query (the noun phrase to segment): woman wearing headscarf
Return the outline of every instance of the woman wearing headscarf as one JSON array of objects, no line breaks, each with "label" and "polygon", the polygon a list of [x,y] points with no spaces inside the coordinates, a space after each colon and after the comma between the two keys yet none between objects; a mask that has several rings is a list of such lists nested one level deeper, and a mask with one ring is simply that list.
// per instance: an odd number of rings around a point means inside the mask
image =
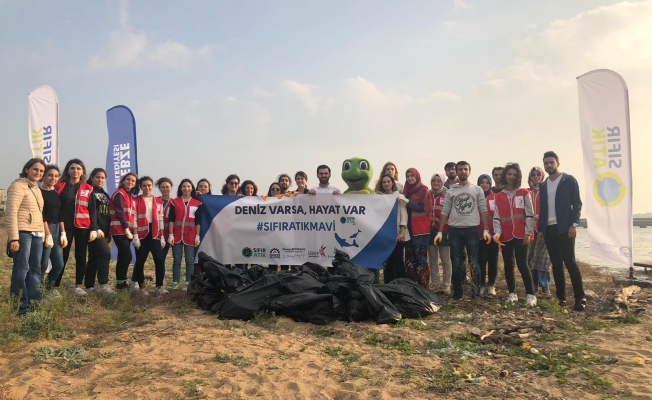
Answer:
[{"label": "woman wearing headscarf", "polygon": [[545,172],[539,167],[533,167],[530,171],[528,181],[533,199],[534,211],[534,237],[531,242],[528,251],[528,265],[531,270],[535,293],[540,286],[543,294],[550,294],[550,269],[551,261],[545,244],[545,240],[538,240],[538,219],[540,207],[539,186],[545,179]]},{"label": "woman wearing headscarf", "polygon": [[[452,270],[452,264],[450,256],[450,246],[447,235],[444,235],[441,242],[436,247],[434,244],[434,239],[440,230],[439,223],[447,188],[443,185],[446,180],[445,174],[436,173],[431,176],[431,191],[434,200],[433,213],[433,218],[428,246],[428,258],[430,273],[430,289],[436,292],[440,288],[446,294],[450,293]],[[443,272],[443,282],[440,282],[439,263],[441,259]],[[441,230],[445,234],[448,232],[448,225],[445,225]]]},{"label": "woman wearing headscarf", "polygon": [[399,197],[400,200],[405,202],[408,210],[408,232],[411,240],[407,242],[405,250],[405,265],[408,276],[424,288],[428,289],[430,280],[427,253],[427,249],[429,242],[432,220],[433,196],[431,192],[421,181],[419,172],[414,168],[409,168],[406,172],[406,182],[404,186],[403,193]]},{"label": "woman wearing headscarf", "polygon": [[5,220],[7,232],[8,248],[12,255],[13,261],[10,290],[11,296],[19,296],[20,301],[18,311],[19,315],[26,315],[31,301],[39,301],[41,297],[39,290],[41,283],[41,261],[45,236],[42,214],[43,210],[43,199],[42,194],[38,187],[38,182],[43,176],[46,166],[45,162],[37,158],[33,158],[26,163],[21,171],[18,179],[14,180],[8,189],[5,213]]},{"label": "woman wearing headscarf", "polygon": [[[498,243],[492,241],[488,244],[483,239],[483,227],[479,225],[479,230],[480,240],[478,257],[479,261],[481,274],[480,279],[480,296],[486,295],[496,296],[495,283],[498,272],[498,258],[499,252]],[[478,179],[478,185],[483,190],[486,201],[489,220],[493,221],[496,197],[499,192],[492,191],[492,178],[487,174],[482,174]],[[489,234],[493,237],[495,233],[492,222],[489,226]]]}]

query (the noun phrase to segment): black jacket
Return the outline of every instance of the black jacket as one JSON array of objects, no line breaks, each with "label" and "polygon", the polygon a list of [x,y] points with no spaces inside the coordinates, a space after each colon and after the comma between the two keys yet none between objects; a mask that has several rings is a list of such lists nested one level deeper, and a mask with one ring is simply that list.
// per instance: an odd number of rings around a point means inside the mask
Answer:
[{"label": "black jacket", "polygon": [[[571,175],[562,172],[555,196],[555,205],[557,220],[557,229],[559,234],[567,233],[573,223],[579,224],[580,217],[581,213],[582,203],[580,196],[578,181]],[[538,231],[545,234],[548,221],[548,195],[547,184],[550,180],[548,178],[540,187],[540,208],[538,224]]]}]

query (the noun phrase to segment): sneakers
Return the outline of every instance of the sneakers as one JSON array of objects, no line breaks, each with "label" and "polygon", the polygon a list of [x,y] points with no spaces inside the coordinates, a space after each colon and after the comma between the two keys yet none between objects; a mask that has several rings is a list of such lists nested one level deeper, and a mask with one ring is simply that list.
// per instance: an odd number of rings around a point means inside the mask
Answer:
[{"label": "sneakers", "polygon": [[123,282],[118,282],[116,285],[116,289],[118,290],[122,290],[130,288],[129,287],[129,285],[125,282],[127,281],[121,281]]},{"label": "sneakers", "polygon": [[84,291],[84,289],[80,287],[76,287],[74,291],[74,295],[80,297],[86,296],[88,295],[86,291]]},{"label": "sneakers", "polygon": [[537,304],[537,299],[535,295],[531,295],[529,293],[526,297],[526,306],[533,307],[535,307]]},{"label": "sneakers", "polygon": [[52,289],[51,294],[52,298],[56,299],[61,297],[61,296],[58,290],[56,289]]},{"label": "sneakers", "polygon": [[169,293],[165,288],[161,287],[157,287],[155,293],[159,295],[165,294]]},{"label": "sneakers", "polygon": [[136,282],[132,281],[131,286],[131,290],[135,291],[136,290],[140,289],[140,287],[138,283],[139,282]]},{"label": "sneakers", "polygon": [[178,290],[179,288],[179,283],[177,282],[173,282],[172,285],[172,289],[174,290]]},{"label": "sneakers", "polygon": [[142,287],[138,292],[140,295],[145,296],[149,296],[149,293],[146,288]]},{"label": "sneakers", "polygon": [[479,296],[481,296],[481,297],[485,295],[487,291],[487,288],[483,286],[484,287],[480,287]]},{"label": "sneakers", "polygon": [[580,312],[585,310],[587,302],[585,297],[580,299],[577,299],[573,308],[574,311],[576,311]]},{"label": "sneakers", "polygon": [[100,284],[96,291],[96,293],[103,294],[111,294],[115,293],[110,287],[108,284]]},{"label": "sneakers", "polygon": [[507,304],[514,303],[515,303],[518,301],[518,297],[516,293],[509,293],[508,299],[506,301]]},{"label": "sneakers", "polygon": [[545,296],[546,295],[550,294],[550,287],[542,287],[541,290],[542,288],[542,292]]},{"label": "sneakers", "polygon": [[452,298],[452,300],[458,301],[463,299],[463,292],[461,291],[457,292],[455,292]]},{"label": "sneakers", "polygon": [[496,296],[496,290],[494,286],[492,285],[487,287],[487,295],[492,296]]},{"label": "sneakers", "polygon": [[188,287],[190,282],[185,282],[185,286],[184,284],[183,288],[180,289],[183,291],[187,291]]}]

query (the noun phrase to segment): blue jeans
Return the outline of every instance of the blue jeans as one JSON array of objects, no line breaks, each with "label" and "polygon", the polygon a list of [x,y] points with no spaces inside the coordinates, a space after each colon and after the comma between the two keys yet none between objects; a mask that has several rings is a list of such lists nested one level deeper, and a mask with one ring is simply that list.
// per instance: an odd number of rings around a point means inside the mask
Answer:
[{"label": "blue jeans", "polygon": [[454,293],[463,293],[463,272],[462,265],[464,261],[464,251],[465,247],[468,256],[471,268],[472,280],[477,289],[481,286],[480,277],[481,279],[480,267],[478,259],[479,247],[480,241],[478,231],[478,227],[458,228],[449,226],[449,237],[452,265],[452,281]]},{"label": "blue jeans", "polygon": [[187,245],[183,243],[177,243],[172,247],[173,253],[173,282],[179,282],[180,276],[182,254],[185,258],[186,270],[186,282],[191,282],[192,274],[194,270],[194,255],[195,247],[191,245]]},{"label": "blue jeans", "polygon": [[41,296],[39,289],[42,282],[41,277],[41,260],[43,249],[43,238],[33,236],[31,233],[19,232],[19,250],[13,254],[13,258],[14,262],[12,272],[10,291],[11,295],[20,296],[19,314],[23,314],[27,312],[31,301],[36,301],[40,300]]},{"label": "blue jeans", "polygon": [[549,288],[551,281],[550,271],[533,270],[535,269],[531,270],[535,293],[538,287],[545,288]]},{"label": "blue jeans", "polygon": [[[50,290],[53,284],[62,272],[64,263],[63,260],[63,250],[60,244],[60,229],[59,224],[48,224],[49,228],[54,244],[52,248],[43,247],[41,263],[41,275],[42,279],[46,284],[46,288]],[[48,261],[51,261],[52,267],[46,281],[44,277],[45,277],[48,265]]]}]

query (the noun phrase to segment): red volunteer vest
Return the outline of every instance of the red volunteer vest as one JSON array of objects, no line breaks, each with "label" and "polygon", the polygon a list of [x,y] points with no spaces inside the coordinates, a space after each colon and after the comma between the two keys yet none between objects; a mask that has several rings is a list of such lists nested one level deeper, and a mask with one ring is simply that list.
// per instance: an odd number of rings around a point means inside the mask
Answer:
[{"label": "red volunteer vest", "polygon": [[[89,209],[89,203],[93,187],[86,183],[80,183],[79,188],[75,197],[75,208],[74,223],[77,228],[90,228],[91,224]],[[60,195],[68,182],[59,182],[54,187],[58,195]]]},{"label": "red volunteer vest", "polygon": [[500,241],[505,242],[516,238],[523,239],[525,234],[525,198],[530,195],[529,189],[520,188],[514,195],[510,201],[506,193],[502,192],[496,195],[495,203],[501,218],[501,227],[502,231]]},{"label": "red volunteer vest", "polygon": [[[147,220],[147,209],[145,201],[142,195],[135,198],[136,221],[137,229],[136,229],[139,239],[144,239],[149,232],[149,224]],[[160,239],[160,235],[159,218],[162,214],[163,208],[161,199],[157,197],[152,197],[152,214],[151,218],[152,222],[152,239]]]},{"label": "red volunteer vest", "polygon": [[112,195],[109,207],[110,213],[110,226],[109,235],[124,235],[125,233],[115,211],[115,207],[114,200],[117,195],[121,195],[124,200],[124,213],[127,219],[127,226],[132,227],[134,222],[135,208],[135,199],[123,189],[119,189]]},{"label": "red volunteer vest", "polygon": [[439,220],[442,211],[445,198],[445,193],[443,193],[434,199],[433,212],[434,217],[433,220],[433,225],[438,232],[440,231],[444,233],[448,233],[448,225],[447,223],[441,231],[439,228]]},{"label": "red volunteer vest", "polygon": [[[497,194],[492,191],[489,196],[486,197],[486,202],[488,214],[489,228],[489,232],[492,237],[494,236],[495,232],[493,225],[493,219],[495,211],[495,204]],[[479,228],[480,237],[482,240],[484,231],[482,220],[481,216],[481,222],[478,228]]]},{"label": "red volunteer vest", "polygon": [[194,246],[195,238],[198,232],[196,230],[195,213],[201,202],[195,198],[191,198],[187,205],[184,202],[182,196],[169,200],[168,206],[175,207],[175,221],[169,221],[174,223],[173,234],[175,243],[185,243],[183,244]]},{"label": "red volunteer vest", "polygon": [[[172,199],[170,199],[164,207],[163,209],[164,227],[163,226],[165,240],[167,241],[167,240],[169,236],[169,211]],[[157,198],[162,201],[161,202],[163,205],[163,201],[161,197]]]}]

